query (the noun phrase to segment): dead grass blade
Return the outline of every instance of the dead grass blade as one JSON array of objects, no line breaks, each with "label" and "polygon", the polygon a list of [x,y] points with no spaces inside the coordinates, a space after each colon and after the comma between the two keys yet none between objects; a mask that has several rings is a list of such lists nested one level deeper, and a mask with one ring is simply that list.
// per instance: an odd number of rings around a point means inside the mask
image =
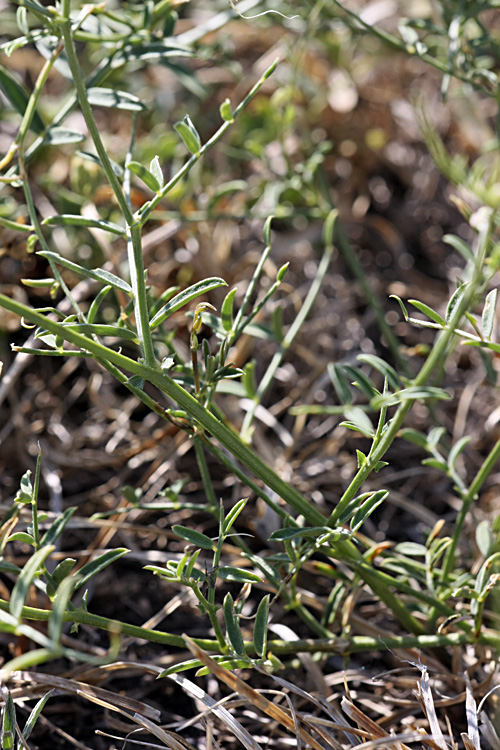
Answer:
[{"label": "dead grass blade", "polygon": [[377,723],[370,718],[349,699],[344,697],[341,702],[341,708],[352,721],[356,723],[361,730],[363,730],[370,739],[364,743],[356,747],[359,748],[367,748],[370,746],[377,747],[381,745],[393,746],[398,750],[409,750],[406,744],[402,744],[401,740],[408,741],[408,735],[398,735],[398,740],[394,736],[389,734]]},{"label": "dead grass blade", "polygon": [[236,737],[247,750],[262,750],[262,748],[235,718],[222,706],[198,686],[180,674],[170,674],[167,678],[177,683],[187,694],[204,704],[210,712],[217,716]]},{"label": "dead grass blade", "polygon": [[[13,687],[11,691],[14,698],[23,697],[27,700],[26,689],[30,689],[34,692],[41,686],[57,689],[63,693],[77,695],[91,702],[113,711],[125,712],[128,718],[131,718],[129,712],[140,715],[151,720],[160,721],[160,711],[142,702],[99,687],[49,674],[31,672],[27,671],[20,671],[8,675],[8,681]],[[7,675],[0,671],[0,684],[4,681]],[[20,683],[22,684],[17,688],[13,686]]]},{"label": "dead grass blade", "polygon": [[[318,699],[287,680],[272,674],[268,674],[264,669],[257,667],[258,671],[265,675],[282,687],[299,696],[305,700],[311,703],[324,713],[330,717],[331,721],[321,721],[317,717],[301,714],[301,721],[323,736],[322,726],[334,731],[343,732],[352,744],[357,744],[356,736],[348,734],[354,729],[345,721],[341,715],[337,715],[332,709],[325,699]],[[336,750],[340,750],[341,746],[336,740],[330,737],[329,741]]]},{"label": "dead grass blade", "polygon": [[[220,680],[236,693],[247,698],[250,703],[290,731],[295,733],[296,729],[294,719],[284,710],[261,695],[233,673],[223,668],[219,665],[191,639],[185,633],[183,637],[192,654],[198,659]],[[308,742],[314,750],[325,750],[324,746],[319,744],[312,735],[301,727],[297,727],[298,735],[303,742]]]},{"label": "dead grass blade", "polygon": [[466,688],[466,699],[465,703],[467,724],[468,730],[467,734],[463,733],[461,735],[466,750],[481,750],[480,737],[478,727],[478,715],[477,708],[469,676],[465,671],[464,676]]},{"label": "dead grass blade", "polygon": [[441,750],[448,750],[448,745],[446,742],[439,723],[435,709],[427,668],[423,665],[419,665],[421,672],[421,678],[417,685],[417,693],[425,715],[429,723],[433,744]]}]

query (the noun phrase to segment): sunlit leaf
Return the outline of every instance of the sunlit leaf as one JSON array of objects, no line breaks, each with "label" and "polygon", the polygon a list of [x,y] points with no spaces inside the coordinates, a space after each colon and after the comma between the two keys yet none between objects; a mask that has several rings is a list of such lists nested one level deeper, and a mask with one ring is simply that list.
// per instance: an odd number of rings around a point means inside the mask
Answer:
[{"label": "sunlit leaf", "polygon": [[492,334],[495,318],[497,295],[497,289],[495,288],[488,293],[483,310],[481,323],[481,327],[483,335],[486,339],[490,339]]},{"label": "sunlit leaf", "polygon": [[253,640],[255,651],[261,658],[265,658],[267,647],[267,637],[270,601],[270,595],[266,594],[261,600],[258,607],[255,620],[254,629]]},{"label": "sunlit leaf", "polygon": [[145,110],[146,106],[142,103],[140,99],[131,93],[100,87],[92,87],[87,90],[88,99],[91,105],[123,110],[139,112]]},{"label": "sunlit leaf", "polygon": [[209,537],[202,533],[181,525],[172,525],[172,531],[181,538],[203,549],[210,550],[214,550],[214,542]]},{"label": "sunlit leaf", "polygon": [[203,294],[205,294],[214,289],[223,286],[227,286],[226,282],[221,278],[217,277],[210,277],[194,284],[181,292],[174,297],[165,305],[157,313],[150,322],[150,327],[152,331],[157,327],[169,316],[187,304]]}]

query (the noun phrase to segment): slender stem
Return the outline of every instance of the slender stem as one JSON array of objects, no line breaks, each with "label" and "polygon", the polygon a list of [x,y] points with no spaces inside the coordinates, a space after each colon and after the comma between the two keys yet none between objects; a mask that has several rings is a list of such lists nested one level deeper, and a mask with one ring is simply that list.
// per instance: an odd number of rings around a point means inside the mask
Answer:
[{"label": "slender stem", "polygon": [[195,398],[170,377],[158,369],[152,368],[141,362],[136,361],[50,319],[24,304],[0,294],[0,306],[40,326],[91,354],[100,360],[106,360],[117,367],[121,368],[150,382],[171,398],[205,430],[212,435],[253,473],[263,481],[290,505],[298,513],[303,515],[311,525],[324,525],[325,517],[295,489],[282,479],[249,448],[241,440],[238,435],[220,421]]},{"label": "slender stem", "polygon": [[[139,221],[142,226],[145,224],[156,207],[168,193],[192,168],[211,147],[217,143],[232,125],[232,121],[226,121],[216,132],[200,149],[198,153],[192,155],[184,165],[161,190],[153,199],[146,204],[138,211],[137,216]],[[247,95],[235,109],[233,113],[235,119],[254,97],[257,93],[267,78],[273,73],[279,61],[277,58],[268,68]]]},{"label": "slender stem", "polygon": [[141,228],[134,220],[133,214],[126,196],[114,171],[103,143],[88,100],[86,87],[77,58],[73,40],[71,22],[69,16],[69,3],[65,3],[66,19],[62,25],[66,55],[71,71],[81,109],[102,166],[127,224],[129,268],[134,299],[134,305],[137,331],[145,363],[152,367],[156,364],[156,360],[149,322],[146,287],[144,276],[144,266],[141,241]]},{"label": "slender stem", "polygon": [[454,567],[456,552],[465,520],[472,504],[476,499],[481,488],[497,462],[500,458],[500,438],[495,444],[481,466],[465,495],[462,498],[462,506],[457,517],[454,528],[451,544],[447,551],[443,567],[442,576],[442,581],[446,583]]},{"label": "slender stem", "polygon": [[137,333],[145,363],[150,367],[158,368],[149,321],[149,315],[142,248],[141,235],[141,226],[135,222],[127,228],[128,239],[127,246],[129,265],[130,280],[133,291],[135,318]]},{"label": "slender stem", "polygon": [[[441,366],[445,360],[447,352],[464,314],[470,307],[477,293],[481,283],[484,260],[494,223],[493,212],[490,216],[487,228],[483,228],[479,241],[477,258],[472,277],[456,307],[448,323],[448,328],[440,333],[427,359],[418,374],[412,382],[412,386],[423,386],[429,381],[436,367]],[[328,525],[334,527],[344,510],[390,447],[394,441],[407,415],[417,399],[413,399],[402,403],[388,424],[385,432],[378,444],[374,445],[362,467],[358,471],[329,518]]]},{"label": "slender stem", "polygon": [[20,150],[23,149],[24,143],[26,137],[32,122],[40,96],[45,85],[49,74],[54,64],[62,52],[63,46],[60,41],[51,55],[44,64],[38,76],[34,87],[27,104],[19,129],[17,139],[17,143]]},{"label": "slender stem", "polygon": [[193,442],[198,466],[210,510],[215,513],[218,513],[218,504],[207,463],[204,451],[204,445],[202,437],[198,432],[193,435]]},{"label": "slender stem", "polygon": [[40,540],[38,518],[38,500],[41,466],[41,458],[42,454],[40,446],[39,448],[37,458],[35,473],[35,478],[33,490],[32,511],[32,525],[35,550],[38,550],[40,545]]},{"label": "slender stem", "polygon": [[[98,342],[45,317],[35,310],[0,294],[0,306],[64,338],[76,346],[89,352],[98,360],[106,360],[110,363],[150,382],[172,399],[205,430],[214,437],[236,458],[280,497],[312,526],[325,526],[326,519],[318,509],[278,475],[249,448],[236,434],[220,421],[195,398],[165,373],[129,358],[104,346]],[[339,541],[332,544],[332,550],[324,550],[329,556],[346,561],[350,565],[356,565],[358,574],[387,605],[410,632],[418,633],[422,631],[421,627],[405,606],[392,592],[377,570],[364,563],[362,554],[351,541]],[[397,582],[391,580],[392,585],[396,586]]]},{"label": "slender stem", "polygon": [[[496,630],[483,630],[477,637],[471,632],[451,633],[447,634],[376,637],[365,636],[339,637],[332,636],[325,639],[305,639],[293,641],[275,640],[268,641],[268,650],[278,656],[294,655],[298,653],[335,653],[342,654],[372,652],[377,650],[418,648],[423,649],[430,649],[474,643],[486,645],[496,650],[500,650],[500,636]],[[108,632],[175,647],[185,650],[184,637],[165,632],[133,625],[94,614],[79,609],[65,612],[63,616],[64,621],[88,626]],[[33,621],[47,622],[51,616],[51,611],[24,606],[20,617]],[[193,639],[203,649],[210,652],[218,652],[221,646],[216,639]],[[9,612],[10,603],[0,598],[0,611]],[[245,646],[248,654],[253,653],[253,643],[247,642]]]},{"label": "slender stem", "polygon": [[241,430],[242,439],[245,441],[249,440],[251,427],[258,406],[274,378],[276,371],[281,364],[287,352],[310,312],[321,288],[322,283],[330,264],[334,249],[333,240],[333,235],[338,214],[337,210],[333,210],[326,219],[324,229],[324,236],[325,248],[314,279],[299,312],[273,357],[260,383],[251,407],[246,413]]},{"label": "slender stem", "polygon": [[77,57],[72,35],[72,27],[69,15],[69,2],[64,2],[64,14],[65,18],[62,24],[62,29],[67,60],[71,71],[79,102],[83,115],[103,168],[126,222],[130,226],[134,224],[134,217],[129,207],[118,179],[115,174],[103,143],[88,100],[86,87]]}]

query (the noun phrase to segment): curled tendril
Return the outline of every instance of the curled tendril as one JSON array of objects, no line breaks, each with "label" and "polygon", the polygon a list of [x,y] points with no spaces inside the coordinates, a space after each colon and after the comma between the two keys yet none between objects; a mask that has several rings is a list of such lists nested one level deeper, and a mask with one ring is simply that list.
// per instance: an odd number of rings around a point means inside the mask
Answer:
[{"label": "curled tendril", "polygon": [[286,19],[287,20],[292,20],[301,17],[298,15],[288,16],[274,9],[270,9],[254,15],[244,15],[240,12],[236,6],[235,0],[228,0],[229,3],[234,12],[240,17],[246,20],[250,20],[255,19],[268,14],[274,14]]}]

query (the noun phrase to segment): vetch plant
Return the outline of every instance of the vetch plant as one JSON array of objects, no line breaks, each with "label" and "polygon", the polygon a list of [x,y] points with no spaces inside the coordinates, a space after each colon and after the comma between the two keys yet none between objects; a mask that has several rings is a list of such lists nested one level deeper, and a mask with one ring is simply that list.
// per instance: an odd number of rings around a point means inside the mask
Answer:
[{"label": "vetch plant", "polygon": [[[214,538],[186,524],[173,523],[172,534],[189,545],[178,559],[170,558],[165,565],[146,565],[159,582],[190,590],[202,616],[208,619],[213,637],[197,639],[115,620],[90,613],[85,597],[76,605],[73,594],[128,551],[124,548],[109,549],[80,567],[70,556],[51,566],[55,543],[67,529],[75,510],[71,507],[54,520],[39,513],[40,454],[33,486],[28,472],[22,478],[20,491],[0,531],[1,570],[14,578],[10,599],[0,599],[0,629],[32,639],[38,648],[13,658],[4,668],[10,672],[56,658],[93,661],[88,655],[63,645],[63,624],[84,625],[111,633],[111,649],[100,661],[115,659],[124,635],[179,648],[211,652],[218,667],[280,668],[280,658],[303,653],[344,655],[390,648],[432,648],[470,644],[499,649],[500,636],[484,606],[498,582],[498,552],[494,528],[480,536],[481,563],[473,570],[463,570],[457,561],[466,517],[500,456],[499,439],[470,478],[459,464],[467,447],[467,436],[450,445],[444,430],[435,428],[426,433],[405,425],[414,404],[436,405],[453,397],[440,375],[460,342],[498,355],[500,346],[494,339],[496,289],[489,289],[500,266],[498,247],[498,206],[487,174],[478,167],[467,185],[461,163],[449,166],[449,176],[475,194],[482,206],[464,213],[477,237],[472,245],[451,234],[446,240],[467,262],[444,312],[419,301],[396,298],[407,322],[435,330],[436,338],[423,362],[406,361],[394,336],[388,340],[394,362],[366,353],[348,362],[331,362],[328,371],[338,404],[294,405],[291,414],[339,415],[345,428],[363,438],[365,448],[355,450],[357,470],[330,509],[321,508],[252,449],[254,421],[279,370],[314,307],[338,244],[350,252],[335,207],[315,211],[323,221],[322,255],[305,298],[287,325],[278,306],[269,320],[260,320],[286,278],[288,263],[282,263],[266,287],[264,269],[272,253],[272,216],[264,224],[264,247],[240,302],[236,288],[229,289],[217,307],[204,298],[228,285],[218,274],[158,292],[148,286],[142,242],[145,226],[161,214],[164,202],[229,130],[278,66],[273,61],[237,106],[226,99],[220,107],[221,124],[205,142],[188,114],[172,126],[189,155],[170,177],[159,154],[143,163],[136,158],[138,129],[145,106],[137,95],[113,87],[115,70],[193,53],[171,37],[175,13],[168,2],[115,12],[101,5],[72,9],[69,0],[48,8],[32,0],[16,15],[22,35],[7,45],[6,53],[35,42],[43,47],[45,60],[32,91],[28,93],[10,72],[0,67],[0,87],[21,118],[14,141],[1,163],[3,186],[23,191],[28,223],[21,224],[22,206],[0,221],[1,226],[24,235],[29,247],[48,263],[54,278],[27,280],[29,289],[47,288],[52,300],[62,291],[71,308],[68,314],[54,304],[37,308],[0,293],[0,306],[34,327],[33,345],[14,347],[19,353],[94,360],[155,414],[190,436],[206,501],[203,506],[181,502],[182,480],[163,492],[161,503],[142,503],[142,488],[123,487],[123,498],[134,510],[203,511],[218,524]],[[444,473],[461,505],[453,530],[445,537],[440,522],[430,529],[423,544],[374,540],[367,535],[368,523],[389,499],[389,489],[369,484],[375,478],[383,484],[388,455],[399,439],[411,440],[426,452],[425,466]],[[31,168],[42,148],[79,145],[87,136],[64,126],[67,116],[78,108],[85,121],[93,148],[78,155],[97,170],[112,192],[112,207],[106,217],[60,212],[41,220],[31,180]],[[261,555],[248,546],[235,525],[244,516],[245,500],[238,500],[227,512],[221,507],[206,455],[210,452],[280,519],[282,527],[268,534],[273,550]],[[97,231],[127,246],[127,267],[90,267],[58,251],[56,230]],[[350,634],[348,623],[352,593],[365,585],[391,614],[401,633],[385,637]],[[113,108],[130,113],[129,146],[122,163],[114,160],[96,119],[95,107]],[[230,357],[242,335],[260,336],[275,348],[259,383],[254,360],[235,365]],[[278,600],[300,619],[309,637],[292,640],[270,637],[273,604]],[[56,68],[73,87],[63,108],[48,123],[42,101],[52,71]],[[300,574],[311,570],[332,584],[326,600],[316,608],[301,591]],[[237,427],[225,416],[223,395],[228,393],[243,397],[251,404]],[[86,309],[73,295],[68,273],[91,281],[96,292]],[[88,73],[85,45],[105,44],[110,52]],[[8,561],[7,543],[28,545],[29,555],[23,568]],[[164,676],[212,662],[198,656],[161,672]],[[179,312],[188,319],[187,340],[179,340],[172,322]],[[229,539],[239,550],[241,564],[225,565],[223,557]],[[28,606],[28,593],[34,588],[46,597],[46,606]],[[12,745],[13,717],[9,707],[4,732],[6,746]],[[264,589],[250,616],[243,611],[246,598]],[[132,198],[137,178],[146,191],[138,208]],[[28,528],[17,529],[24,507],[32,511]],[[26,624],[25,619],[48,622],[46,634]],[[428,58],[419,38],[410,52]],[[382,330],[380,308],[370,299]],[[436,139],[433,152],[446,160]],[[408,303],[424,318],[408,315]],[[412,24],[405,24],[406,49]]]}]

